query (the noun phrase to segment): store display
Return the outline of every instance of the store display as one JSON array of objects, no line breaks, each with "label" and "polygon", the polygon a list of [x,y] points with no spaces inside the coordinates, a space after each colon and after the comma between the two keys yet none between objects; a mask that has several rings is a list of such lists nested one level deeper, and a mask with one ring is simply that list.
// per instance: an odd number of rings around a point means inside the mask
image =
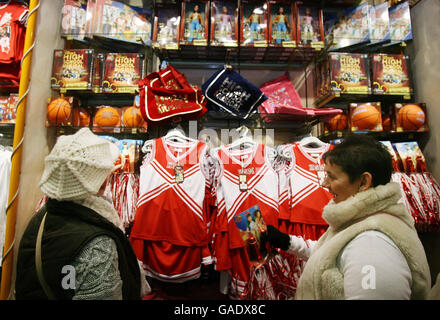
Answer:
[{"label": "store display", "polygon": [[47,125],[57,126],[58,125],[71,125],[71,117],[72,111],[73,97],[65,97],[59,98],[50,99],[47,108],[47,112],[46,116],[48,121]]},{"label": "store display", "polygon": [[385,54],[373,54],[371,59],[372,67],[372,78],[373,94],[384,95],[400,95],[407,96],[411,95],[413,90],[411,84],[409,76],[409,57],[405,55]]},{"label": "store display", "polygon": [[196,119],[202,116],[206,113],[206,101],[199,87],[190,85],[183,74],[179,73],[173,66],[169,65],[159,72],[153,72],[148,75],[139,83],[140,91],[140,105],[141,113],[145,121],[150,125],[161,125],[173,122],[179,122],[185,120]]},{"label": "store display", "polygon": [[369,26],[369,7],[368,3],[363,3],[358,6],[345,10],[343,15],[332,30],[334,45],[330,49],[338,49],[368,42],[370,41]]},{"label": "store display", "polygon": [[0,123],[15,123],[16,119],[16,108],[18,100],[18,94],[13,94],[13,93],[8,96],[0,96]]},{"label": "store display", "polygon": [[350,103],[350,115],[351,131],[382,131],[383,129],[382,125],[381,110],[381,102],[371,102],[366,103]]},{"label": "store display", "polygon": [[224,68],[214,73],[202,86],[202,91],[207,100],[207,108],[214,111],[220,111],[233,116],[245,119],[257,111],[258,106],[267,99],[263,92],[243,77],[229,66],[225,66]]},{"label": "store display", "polygon": [[195,45],[207,46],[208,42],[209,34],[209,1],[199,0],[201,1],[191,1],[187,0],[182,2],[181,20],[180,31],[180,44],[187,45]]},{"label": "store display", "polygon": [[342,131],[348,129],[348,117],[344,114],[339,114],[329,119],[326,123],[326,124],[328,131]]},{"label": "store display", "polygon": [[133,107],[129,107],[124,110],[123,111],[123,116],[122,118],[124,126],[129,127],[139,127],[143,125],[144,124],[144,120],[143,119],[139,108],[135,107],[131,106]]},{"label": "store display", "polygon": [[52,89],[58,89],[62,91],[69,90],[92,90],[92,70],[94,49],[70,49],[68,50],[54,50],[51,83]]},{"label": "store display", "polygon": [[238,12],[237,1],[230,0],[228,1],[210,1],[211,7],[211,16],[210,39],[210,46],[231,46],[233,47],[238,46],[238,30],[239,26],[238,19]]},{"label": "store display", "polygon": [[173,50],[178,49],[179,44],[180,32],[180,9],[177,5],[173,4],[166,4],[161,6],[159,5],[156,7],[154,23],[153,35],[152,39],[154,47],[169,49]]},{"label": "store display", "polygon": [[309,46],[314,48],[321,49],[324,47],[324,30],[323,23],[322,10],[317,7],[315,7],[304,5],[297,5],[296,10],[297,15],[296,19],[297,23],[297,37],[298,45],[305,46]]},{"label": "store display", "polygon": [[367,54],[334,53],[329,53],[328,61],[330,89],[332,93],[363,94],[371,94],[369,59]]},{"label": "store display", "polygon": [[370,22],[369,26],[370,38],[371,43],[378,43],[385,42],[390,40],[390,21],[388,11],[388,3],[384,2],[375,6],[369,6],[369,14]]},{"label": "store display", "polygon": [[283,1],[268,1],[269,19],[269,26],[268,30],[269,34],[269,42],[271,45],[291,47],[296,47],[296,27],[294,15],[295,9],[294,4],[289,1],[281,2]]},{"label": "store display", "polygon": [[121,125],[121,119],[120,110],[116,108],[109,106],[98,106],[97,110],[93,119],[93,126],[96,127],[116,127]]},{"label": "store display", "polygon": [[87,1],[83,0],[65,0],[64,5],[62,9],[61,28],[61,36],[65,37],[79,40],[83,40],[85,36],[85,32],[87,7]]},{"label": "store display", "polygon": [[400,103],[394,104],[395,110],[394,108],[396,127],[396,131],[428,131],[428,126],[426,116],[426,104],[422,103],[416,103],[418,104],[410,103],[404,104]]},{"label": "store display", "polygon": [[95,93],[102,93],[103,91],[102,82],[105,66],[105,61],[106,55],[101,53],[98,53],[94,55],[93,65],[92,80],[92,91]]},{"label": "store display", "polygon": [[121,93],[133,93],[137,91],[141,80],[145,77],[146,63],[144,54],[132,53],[108,53],[104,61],[104,71],[102,79],[102,92]]},{"label": "store display", "polygon": [[264,1],[241,1],[240,20],[240,30],[243,32],[240,32],[240,45],[249,46],[267,46],[268,42],[268,17],[267,6]]},{"label": "store display", "polygon": [[73,116],[73,120],[72,125],[78,127],[87,127],[90,125],[90,121],[91,117],[89,113],[86,109],[82,108],[75,108],[72,110]]},{"label": "store display", "polygon": [[390,28],[390,37],[391,41],[396,42],[407,41],[412,39],[412,31],[410,9],[408,0],[404,2],[389,8]]},{"label": "store display", "polygon": [[152,15],[150,11],[140,7],[130,6],[120,1],[102,0],[97,0],[93,7],[93,15],[92,19],[95,20],[92,24],[93,28],[93,36],[97,36],[112,40],[117,40],[132,43],[139,43],[141,42],[147,45],[151,45],[151,39],[152,25],[151,27]]},{"label": "store display", "polygon": [[[8,204],[9,188],[11,169],[11,157],[12,151],[9,146],[5,146],[2,144],[0,144],[0,247],[3,248],[4,246],[6,226],[6,211]],[[3,254],[0,257],[0,268],[3,261]]]}]

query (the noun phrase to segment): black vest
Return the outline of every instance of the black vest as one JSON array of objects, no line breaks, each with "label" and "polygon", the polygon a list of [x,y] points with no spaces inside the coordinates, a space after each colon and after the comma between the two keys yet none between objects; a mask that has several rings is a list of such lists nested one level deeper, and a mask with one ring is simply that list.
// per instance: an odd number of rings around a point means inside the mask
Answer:
[{"label": "black vest", "polygon": [[72,202],[60,201],[49,199],[45,206],[31,219],[24,233],[19,246],[17,264],[17,273],[15,285],[17,300],[28,299],[48,299],[40,284],[37,275],[35,263],[35,248],[38,231],[42,219],[47,209],[46,220],[43,233],[41,249],[43,274],[48,285],[57,299],[71,299],[74,295],[74,289],[62,289],[62,279],[67,275],[62,273],[63,266],[72,264],[73,260],[87,243],[97,236],[109,236],[115,241],[117,248],[119,269],[122,281],[122,293],[123,299],[140,299],[140,271],[135,254],[127,238],[121,230],[93,210]]}]

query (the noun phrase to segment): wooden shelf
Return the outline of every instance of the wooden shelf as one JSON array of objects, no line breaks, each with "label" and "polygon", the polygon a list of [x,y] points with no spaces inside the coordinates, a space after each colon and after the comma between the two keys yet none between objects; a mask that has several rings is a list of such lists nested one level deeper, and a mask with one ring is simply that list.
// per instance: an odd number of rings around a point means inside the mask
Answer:
[{"label": "wooden shelf", "polygon": [[371,102],[394,103],[403,102],[405,103],[410,102],[413,98],[413,96],[395,95],[385,95],[363,94],[355,94],[339,93],[331,92],[317,98],[314,102],[315,107],[320,108],[324,107],[331,103],[339,106],[337,107],[347,107],[349,103],[354,102]]}]

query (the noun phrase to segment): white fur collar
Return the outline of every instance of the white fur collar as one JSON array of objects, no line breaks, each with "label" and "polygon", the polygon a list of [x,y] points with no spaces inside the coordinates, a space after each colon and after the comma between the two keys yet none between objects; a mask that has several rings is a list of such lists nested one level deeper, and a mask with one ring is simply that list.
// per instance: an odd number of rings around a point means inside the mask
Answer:
[{"label": "white fur collar", "polygon": [[93,210],[101,216],[112,223],[117,227],[123,230],[123,226],[118,214],[113,205],[111,201],[105,197],[97,195],[91,195],[83,199],[76,200],[72,201],[74,202],[88,208]]},{"label": "white fur collar", "polygon": [[331,227],[336,230],[354,221],[365,217],[375,213],[389,213],[401,219],[409,225],[413,225],[414,221],[412,217],[408,212],[403,204],[398,202],[402,196],[400,187],[396,182],[391,182],[385,185],[381,185],[356,194],[345,200],[339,203],[334,203],[334,200],[331,200],[328,205],[324,208],[322,217],[329,225]]}]

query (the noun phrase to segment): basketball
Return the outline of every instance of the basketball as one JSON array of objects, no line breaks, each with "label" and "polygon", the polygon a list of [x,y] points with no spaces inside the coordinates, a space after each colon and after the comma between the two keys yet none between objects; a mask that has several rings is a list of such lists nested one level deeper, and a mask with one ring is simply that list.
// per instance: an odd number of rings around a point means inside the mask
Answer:
[{"label": "basketball", "polygon": [[77,126],[86,127],[84,126],[89,126],[90,121],[90,117],[88,113],[85,109],[81,108],[78,111],[77,109],[75,113],[74,111],[74,125]]},{"label": "basketball", "polygon": [[123,122],[126,127],[138,127],[142,126],[143,122],[144,122],[139,108],[134,107],[130,107],[125,110],[125,111],[123,115]]},{"label": "basketball", "polygon": [[382,122],[383,130],[386,131],[391,131],[391,119],[389,115],[383,115],[382,118]]},{"label": "basketball", "polygon": [[423,110],[418,106],[413,104],[409,104],[400,109],[398,113],[398,120],[400,124],[404,130],[418,130],[425,122],[425,114]]},{"label": "basketball", "polygon": [[328,125],[329,130],[343,130],[347,129],[348,121],[347,116],[343,114],[338,114],[329,120]]},{"label": "basketball", "polygon": [[352,119],[352,126],[356,127],[361,130],[370,130],[375,128],[379,124],[381,119],[381,115],[379,111],[373,106],[366,104],[364,104],[357,107],[353,110]]},{"label": "basketball", "polygon": [[53,100],[48,104],[47,109],[47,120],[53,125],[59,125],[61,124],[68,119],[71,113],[71,107],[70,103],[66,100],[62,98],[58,98]]},{"label": "basketball", "polygon": [[95,116],[95,121],[97,126],[107,127],[118,126],[120,121],[120,117],[118,112],[115,108],[111,107],[103,107],[98,110]]}]

